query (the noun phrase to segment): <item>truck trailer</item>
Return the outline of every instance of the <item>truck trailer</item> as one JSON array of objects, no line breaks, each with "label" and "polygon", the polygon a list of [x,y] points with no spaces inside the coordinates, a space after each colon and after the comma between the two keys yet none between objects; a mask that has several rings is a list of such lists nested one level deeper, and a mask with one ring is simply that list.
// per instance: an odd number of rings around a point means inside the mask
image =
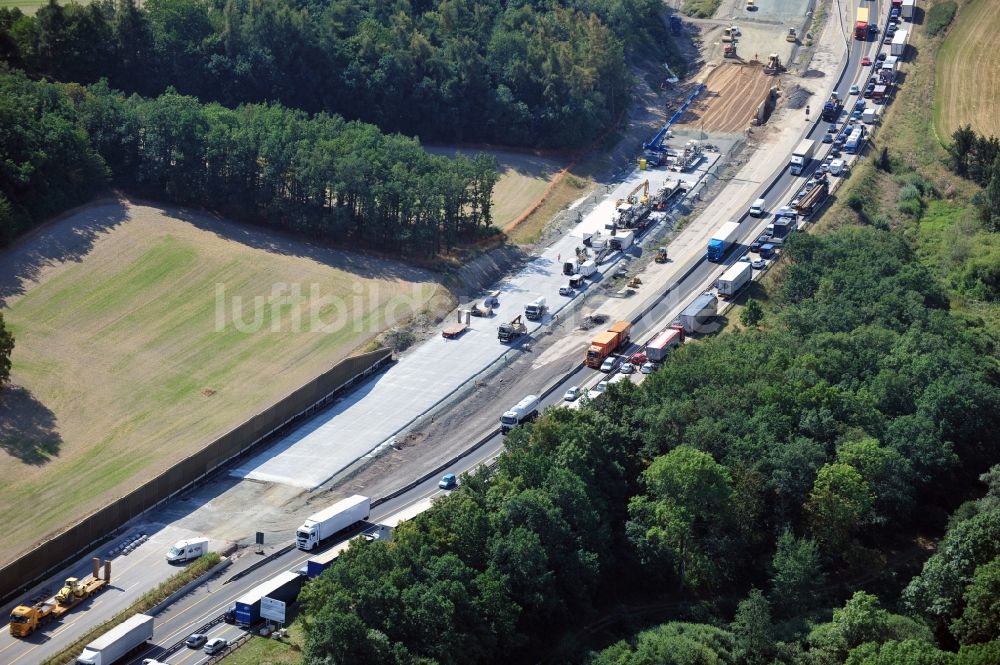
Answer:
[{"label": "truck trailer", "polygon": [[912,21],[914,13],[915,0],[902,0],[901,7],[901,17],[908,20]]},{"label": "truck trailer", "polygon": [[899,29],[893,37],[890,46],[890,55],[899,57],[904,56],[908,38],[908,31]]},{"label": "truck trailer", "polygon": [[660,363],[664,361],[672,350],[684,342],[684,328],[679,325],[672,325],[663,330],[646,345],[644,352],[648,361]]},{"label": "truck trailer", "polygon": [[714,294],[707,292],[697,297],[681,314],[677,322],[687,334],[699,332],[710,332],[712,324],[717,313],[717,298]]},{"label": "truck trailer", "polygon": [[604,360],[610,355],[628,343],[630,339],[631,323],[627,321],[619,321],[606,331],[597,335],[593,340],[587,351],[585,363],[588,367],[599,369]]},{"label": "truck trailer", "polygon": [[194,538],[178,541],[166,554],[166,560],[170,563],[179,563],[189,561],[195,559],[208,553],[208,548],[209,540],[206,538]]},{"label": "truck trailer", "polygon": [[799,144],[793,153],[789,161],[790,171],[793,175],[799,175],[803,173],[812,158],[815,148],[815,140],[803,139]]},{"label": "truck trailer", "polygon": [[814,211],[820,207],[827,197],[829,189],[828,181],[824,178],[816,183],[807,193],[798,204],[796,208],[797,212],[804,217],[810,216]]},{"label": "truck trailer", "polygon": [[717,283],[718,294],[722,297],[729,298],[733,296],[748,283],[752,280],[752,268],[749,262],[738,262],[727,269],[719,279]]},{"label": "truck trailer", "polygon": [[259,585],[236,600],[235,607],[235,624],[242,626],[252,626],[260,620],[260,611],[261,599],[266,597],[289,604],[295,601],[302,587],[303,577],[297,573],[289,571],[282,573]]},{"label": "truck trailer", "polygon": [[538,395],[528,395],[503,414],[500,419],[500,424],[501,432],[505,434],[515,427],[533,418],[538,415],[539,399]]},{"label": "truck trailer", "polygon": [[154,617],[138,613],[87,645],[82,653],[76,660],[76,665],[111,665],[119,661],[143,644],[152,639],[154,627]]},{"label": "truck trailer", "polygon": [[867,41],[869,34],[869,9],[866,7],[858,7],[855,26],[855,40]]},{"label": "truck trailer", "polygon": [[104,579],[100,577],[100,559],[96,557],[92,560],[93,569],[91,578],[82,581],[74,577],[67,578],[64,585],[56,595],[46,600],[29,605],[19,605],[11,611],[9,623],[10,634],[15,637],[26,637],[43,625],[60,619],[83,601],[105,590],[110,585],[111,561],[104,561]]},{"label": "truck trailer", "polygon": [[340,501],[325,509],[309,517],[296,531],[296,544],[298,548],[307,551],[314,549],[323,541],[369,517],[370,511],[370,500],[367,496],[354,495]]},{"label": "truck trailer", "polygon": [[732,246],[735,242],[739,231],[739,223],[735,222],[727,222],[715,233],[708,243],[706,255],[709,261],[718,262],[722,260],[726,253]]},{"label": "truck trailer", "polygon": [[316,555],[307,560],[305,569],[305,573],[309,580],[317,577],[324,571],[331,566],[334,561],[345,551],[350,547],[350,541],[345,541],[336,545],[324,552]]}]

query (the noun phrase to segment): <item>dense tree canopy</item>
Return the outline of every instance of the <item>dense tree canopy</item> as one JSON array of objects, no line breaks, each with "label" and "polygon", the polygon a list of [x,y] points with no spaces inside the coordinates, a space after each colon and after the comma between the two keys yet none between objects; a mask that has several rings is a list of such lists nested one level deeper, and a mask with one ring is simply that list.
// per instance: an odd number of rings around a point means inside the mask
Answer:
[{"label": "dense tree canopy", "polygon": [[14,10],[0,10],[0,58],[33,74],[90,84],[105,76],[114,88],[156,96],[171,86],[181,93],[229,105],[274,101],[310,112],[331,112],[377,124],[382,129],[451,142],[471,140],[530,145],[578,145],[592,141],[626,105],[630,81],[625,61],[629,49],[641,50],[644,57],[661,57],[672,47],[658,0],[419,0],[144,0],[104,0],[61,6],[53,0],[31,17]]},{"label": "dense tree canopy", "polygon": [[[595,663],[702,663],[760,662],[754,652],[771,644],[770,615],[780,622],[845,599],[839,581],[854,575],[871,575],[873,557],[917,521],[958,505],[977,477],[1000,459],[994,436],[1000,416],[1000,376],[993,340],[975,323],[950,315],[944,294],[902,241],[884,230],[847,228],[826,237],[793,237],[787,256],[800,271],[787,271],[778,306],[760,330],[744,330],[683,346],[639,387],[627,382],[613,387],[583,410],[550,409],[535,424],[512,431],[494,472],[478,472],[428,512],[400,528],[395,543],[357,546],[307,589],[307,662],[496,662],[538,662],[555,648],[555,637],[620,604],[674,597],[681,608],[705,591],[739,589],[745,600],[731,629],[712,635],[667,627],[610,647]],[[843,662],[856,648],[858,662],[884,663],[896,654],[927,651],[936,657],[931,630],[920,620],[895,614],[870,594],[850,598],[830,621],[800,628],[794,645],[775,630],[774,659],[804,664]],[[983,550],[983,561],[938,565],[916,600],[946,624],[969,612],[969,626],[990,626],[993,571],[988,566],[968,592],[960,583],[999,553]],[[941,551],[980,552],[991,533],[981,514],[959,524],[969,537]],[[768,590],[746,596],[751,585]]]},{"label": "dense tree canopy", "polygon": [[219,210],[248,221],[255,221],[338,242],[351,242],[388,252],[432,256],[458,243],[492,233],[492,189],[497,179],[495,159],[487,156],[447,158],[426,153],[416,140],[398,135],[384,135],[373,126],[323,114],[311,116],[276,105],[248,105],[230,109],[171,92],[152,99],[115,93],[102,83],[87,87],[33,82],[18,74],[0,74],[0,132],[5,133],[0,147],[0,240],[8,240],[34,222],[85,199],[110,182],[129,190],[160,199]]}]

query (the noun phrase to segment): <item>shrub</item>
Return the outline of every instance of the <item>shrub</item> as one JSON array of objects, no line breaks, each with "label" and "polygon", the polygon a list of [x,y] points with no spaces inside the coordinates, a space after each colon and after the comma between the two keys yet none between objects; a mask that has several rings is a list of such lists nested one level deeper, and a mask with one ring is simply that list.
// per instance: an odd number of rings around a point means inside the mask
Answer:
[{"label": "shrub", "polygon": [[899,191],[897,197],[897,201],[919,200],[921,196],[921,190],[916,184],[905,184]]},{"label": "shrub", "polygon": [[902,213],[907,215],[915,219],[920,217],[922,210],[920,199],[906,199],[904,200],[900,200],[897,204],[897,210]]},{"label": "shrub", "polygon": [[927,35],[934,36],[946,29],[953,19],[957,9],[957,3],[953,0],[947,0],[934,6],[928,11],[925,31]]}]

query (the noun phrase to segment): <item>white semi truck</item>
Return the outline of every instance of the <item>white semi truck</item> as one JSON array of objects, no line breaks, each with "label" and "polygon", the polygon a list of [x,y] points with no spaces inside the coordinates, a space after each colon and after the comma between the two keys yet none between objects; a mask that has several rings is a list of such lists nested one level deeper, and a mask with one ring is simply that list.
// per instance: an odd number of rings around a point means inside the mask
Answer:
[{"label": "white semi truck", "polygon": [[721,297],[728,298],[733,296],[751,280],[752,276],[752,268],[750,263],[746,262],[737,262],[724,272],[717,282],[718,293]]},{"label": "white semi truck", "polygon": [[296,544],[299,549],[308,551],[313,549],[326,539],[369,517],[370,513],[370,500],[368,496],[354,495],[336,503],[329,507],[309,517],[296,531]]},{"label": "white semi truck", "polygon": [[803,173],[813,156],[815,148],[815,140],[806,139],[801,141],[793,153],[789,162],[790,170],[793,175],[799,175]]},{"label": "white semi truck", "polygon": [[502,415],[500,420],[501,432],[505,434],[515,427],[536,416],[538,412],[539,401],[539,397],[535,395],[528,395],[521,400],[509,410]]},{"label": "white semi truck", "polygon": [[86,646],[82,654],[76,659],[76,665],[112,665],[146,642],[152,639],[154,626],[154,617],[142,614],[137,614],[95,640]]},{"label": "white semi truck", "polygon": [[544,297],[539,297],[525,306],[525,317],[529,320],[540,320],[544,314],[547,308],[546,305],[546,301]]}]

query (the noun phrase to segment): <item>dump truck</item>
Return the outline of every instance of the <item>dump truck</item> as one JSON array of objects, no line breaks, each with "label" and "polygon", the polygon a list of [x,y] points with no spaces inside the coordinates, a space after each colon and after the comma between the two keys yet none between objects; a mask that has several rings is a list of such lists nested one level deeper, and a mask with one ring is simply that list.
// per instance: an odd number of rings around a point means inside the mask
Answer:
[{"label": "dump truck", "polygon": [[708,260],[714,262],[718,262],[722,260],[726,253],[733,245],[736,241],[739,230],[739,223],[735,222],[727,222],[714,234],[708,243],[706,254]]},{"label": "dump truck", "polygon": [[526,326],[522,321],[522,316],[518,315],[509,323],[501,324],[498,328],[498,338],[502,343],[507,343],[512,341],[521,335],[527,332]]},{"label": "dump truck", "polygon": [[289,571],[280,574],[257,586],[236,600],[234,610],[234,617],[236,625],[243,626],[251,626],[261,620],[260,614],[261,600],[266,597],[289,604],[296,600],[301,589],[303,581],[303,577],[297,573]]},{"label": "dump truck", "polygon": [[855,26],[855,40],[867,41],[869,36],[869,9],[866,7],[858,7]]},{"label": "dump truck", "polygon": [[139,647],[152,639],[154,627],[154,617],[143,614],[137,614],[90,643],[85,647],[83,653],[75,659],[76,665],[112,665],[121,660]]},{"label": "dump truck", "polygon": [[529,320],[540,320],[547,309],[545,297],[539,297],[525,306],[525,317]]},{"label": "dump truck", "polygon": [[299,549],[307,551],[311,550],[318,546],[321,542],[369,517],[370,511],[370,500],[368,496],[354,495],[338,502],[329,507],[310,516],[296,531],[296,545]]},{"label": "dump truck", "polygon": [[631,323],[627,321],[619,321],[606,331],[597,335],[593,340],[587,351],[585,363],[588,367],[599,369],[604,360],[610,355],[628,343],[630,339]]},{"label": "dump truck", "polygon": [[684,327],[675,324],[664,329],[654,337],[651,341],[646,344],[644,352],[647,360],[653,362],[663,362],[671,351],[674,348],[680,345],[684,340]]},{"label": "dump truck", "polygon": [[521,400],[502,415],[500,419],[500,428],[502,433],[505,434],[515,427],[533,418],[538,415],[539,399],[538,395],[528,395]]},{"label": "dump truck", "polygon": [[815,148],[815,140],[803,139],[799,144],[793,153],[789,161],[790,171],[793,175],[800,175],[806,168],[812,158]]},{"label": "dump truck", "polygon": [[729,298],[733,296],[748,283],[752,280],[752,268],[749,262],[737,262],[724,272],[717,282],[717,287],[720,297]]},{"label": "dump truck", "polygon": [[824,103],[821,114],[822,120],[829,122],[836,122],[840,115],[844,106],[843,102],[839,97],[835,91],[828,100]]},{"label": "dump truck", "polygon": [[64,585],[56,595],[46,600],[29,605],[19,605],[12,610],[9,623],[10,635],[17,637],[26,637],[43,625],[60,619],[83,601],[99,593],[110,585],[111,561],[104,561],[104,578],[100,579],[100,559],[95,557],[92,561],[93,569],[91,578],[82,581],[74,577],[67,578]]},{"label": "dump truck", "polygon": [[699,332],[710,332],[712,323],[717,313],[717,297],[713,294],[708,292],[700,295],[687,307],[683,310],[677,322],[687,334]]}]

